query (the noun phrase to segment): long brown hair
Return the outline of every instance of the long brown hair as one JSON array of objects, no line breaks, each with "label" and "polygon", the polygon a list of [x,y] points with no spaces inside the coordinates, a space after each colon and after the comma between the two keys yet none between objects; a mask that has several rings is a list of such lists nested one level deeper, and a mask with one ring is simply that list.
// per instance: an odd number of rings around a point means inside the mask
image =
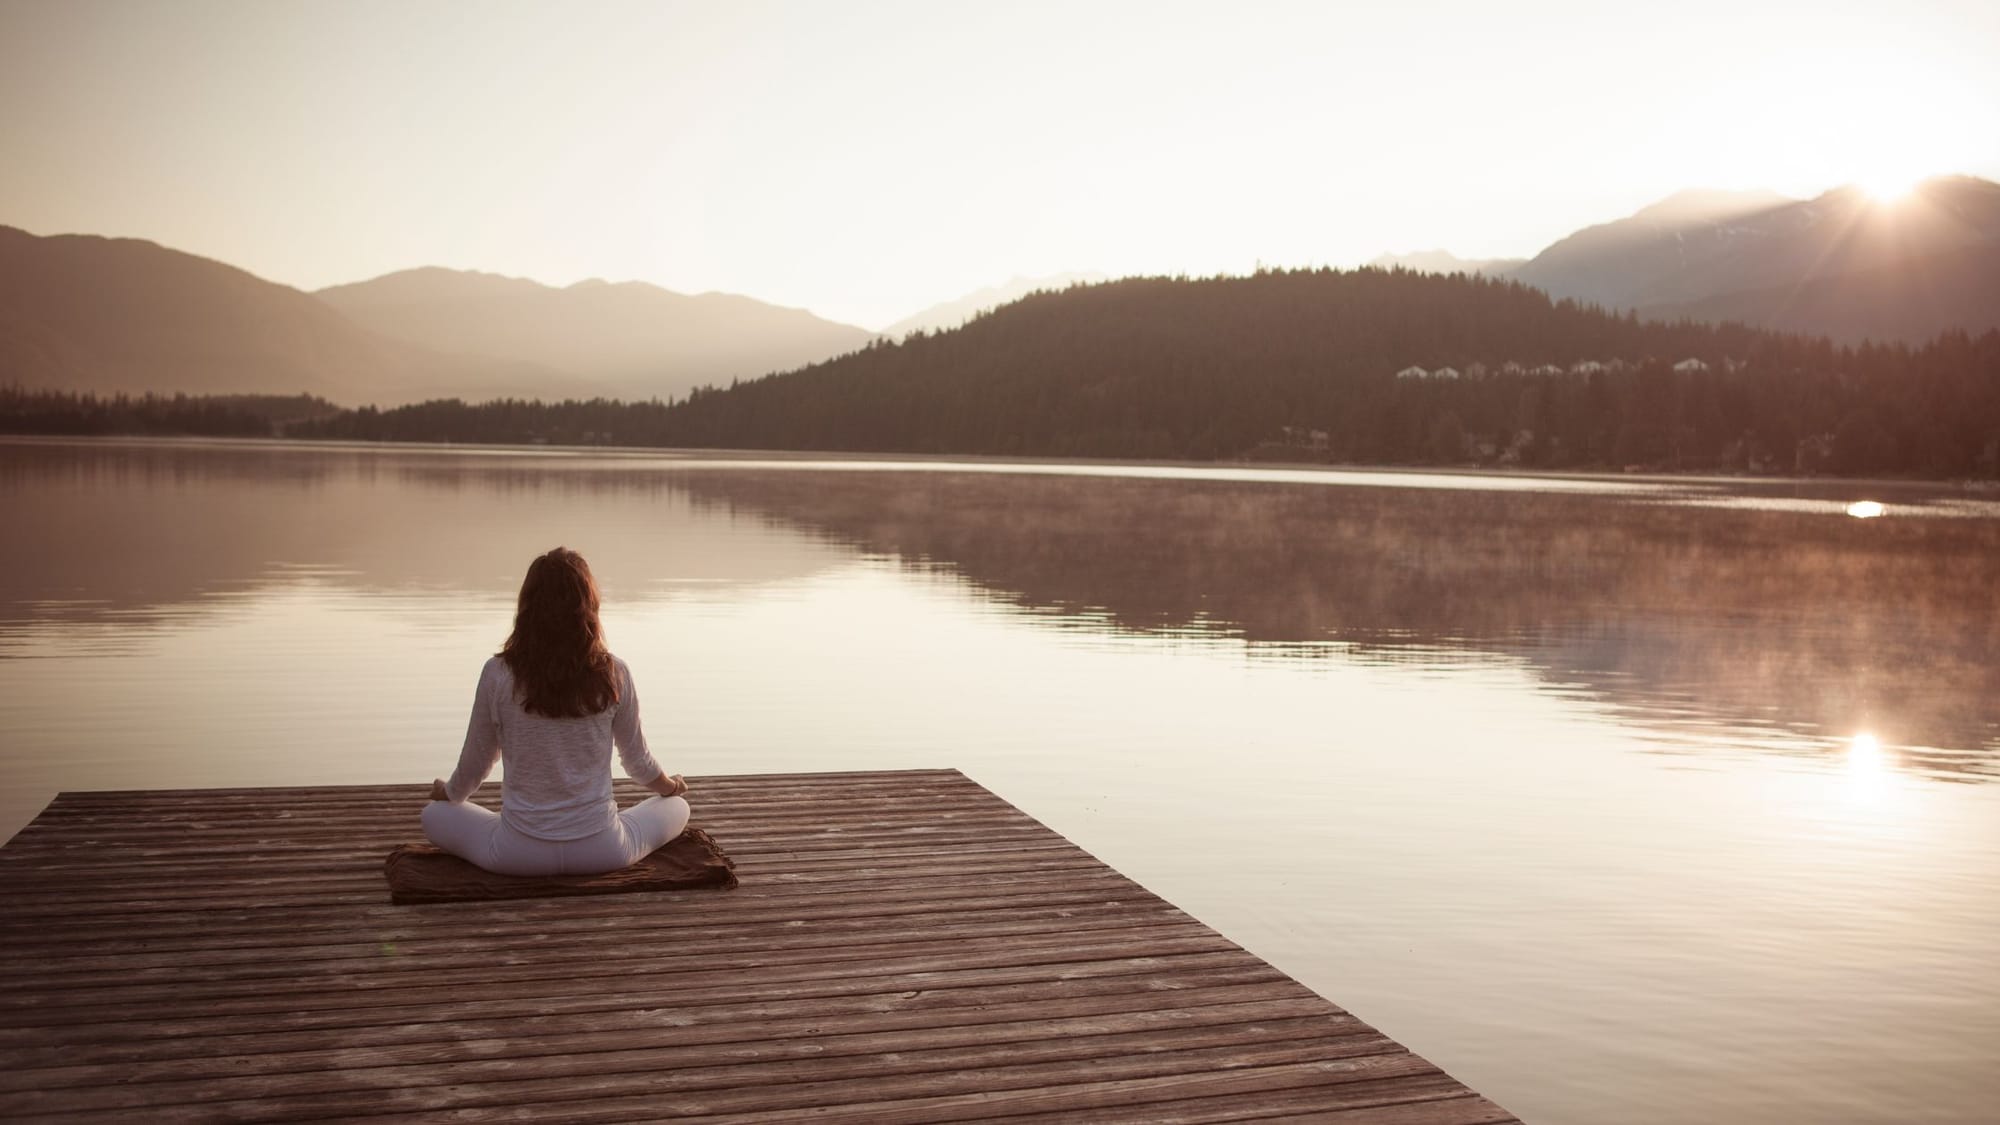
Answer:
[{"label": "long brown hair", "polygon": [[499,654],[512,672],[524,709],[532,713],[558,718],[579,717],[600,713],[620,698],[613,660],[603,641],[598,590],[586,561],[577,553],[559,546],[532,561],[520,591],[513,630]]}]

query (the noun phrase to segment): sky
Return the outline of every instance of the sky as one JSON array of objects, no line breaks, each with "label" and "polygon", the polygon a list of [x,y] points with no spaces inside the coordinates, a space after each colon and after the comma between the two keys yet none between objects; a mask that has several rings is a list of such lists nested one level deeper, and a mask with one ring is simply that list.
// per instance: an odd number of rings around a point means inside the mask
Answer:
[{"label": "sky", "polygon": [[1237,273],[1268,266],[1355,265],[1386,251],[1446,248],[1465,257],[1527,256],[1583,225],[1615,219],[1685,187],[1768,188],[1803,198],[1838,185],[1963,172],[2000,180],[2000,7],[1992,0],[1688,0],[1659,6],[1561,0],[1268,3],[1066,2],[559,3],[340,0],[0,0],[0,222],[41,234],[78,232],[146,238],[309,290],[427,264],[568,283],[594,277],[742,294],[872,328],[1013,276]]}]

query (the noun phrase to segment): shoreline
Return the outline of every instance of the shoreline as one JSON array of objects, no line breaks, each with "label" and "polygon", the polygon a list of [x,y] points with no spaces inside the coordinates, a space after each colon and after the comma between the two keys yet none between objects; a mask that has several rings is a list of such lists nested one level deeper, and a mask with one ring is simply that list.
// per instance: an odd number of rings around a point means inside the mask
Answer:
[{"label": "shoreline", "polygon": [[1828,474],[1771,475],[1659,470],[1628,472],[1599,469],[1521,469],[1460,465],[1392,465],[1270,460],[1196,460],[946,453],[831,451],[529,443],[458,443],[452,442],[131,434],[73,435],[0,433],[0,445],[107,445],[181,447],[387,450],[456,455],[498,454],[677,462],[693,467],[704,461],[807,467],[817,464],[878,466],[885,471],[907,466],[935,472],[939,467],[963,466],[976,472],[999,466],[1046,466],[1069,469],[1186,470],[1257,473],[1464,477],[1468,479],[1642,484],[1823,485],[1938,488],[1977,493],[2000,493],[2000,478],[1850,477]]}]

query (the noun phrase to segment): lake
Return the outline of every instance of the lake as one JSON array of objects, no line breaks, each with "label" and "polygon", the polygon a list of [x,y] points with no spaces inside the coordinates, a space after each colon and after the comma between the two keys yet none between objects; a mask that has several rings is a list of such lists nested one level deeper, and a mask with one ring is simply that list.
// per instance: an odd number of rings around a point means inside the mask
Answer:
[{"label": "lake", "polygon": [[452,767],[481,662],[503,641],[526,562],[559,543],[584,552],[604,586],[607,639],[633,668],[656,755],[685,774],[953,766],[1531,1122],[1992,1122],[2000,1104],[2000,493],[1938,486],[929,461],[789,460],[535,450],[0,440],[0,834],[11,835],[60,789],[408,782],[414,793]]}]

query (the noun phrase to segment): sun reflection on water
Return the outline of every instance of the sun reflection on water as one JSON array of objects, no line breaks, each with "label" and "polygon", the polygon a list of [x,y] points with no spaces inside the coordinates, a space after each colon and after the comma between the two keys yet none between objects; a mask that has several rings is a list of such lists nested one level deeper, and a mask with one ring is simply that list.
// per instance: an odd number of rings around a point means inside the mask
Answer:
[{"label": "sun reflection on water", "polygon": [[1891,780],[1891,763],[1875,734],[1862,732],[1854,735],[1849,742],[1846,757],[1849,794],[1872,800],[1882,795]]},{"label": "sun reflection on water", "polygon": [[1865,519],[1882,516],[1885,512],[1885,506],[1879,502],[1871,500],[1860,500],[1849,505],[1846,509],[1847,514],[1855,518]]}]

